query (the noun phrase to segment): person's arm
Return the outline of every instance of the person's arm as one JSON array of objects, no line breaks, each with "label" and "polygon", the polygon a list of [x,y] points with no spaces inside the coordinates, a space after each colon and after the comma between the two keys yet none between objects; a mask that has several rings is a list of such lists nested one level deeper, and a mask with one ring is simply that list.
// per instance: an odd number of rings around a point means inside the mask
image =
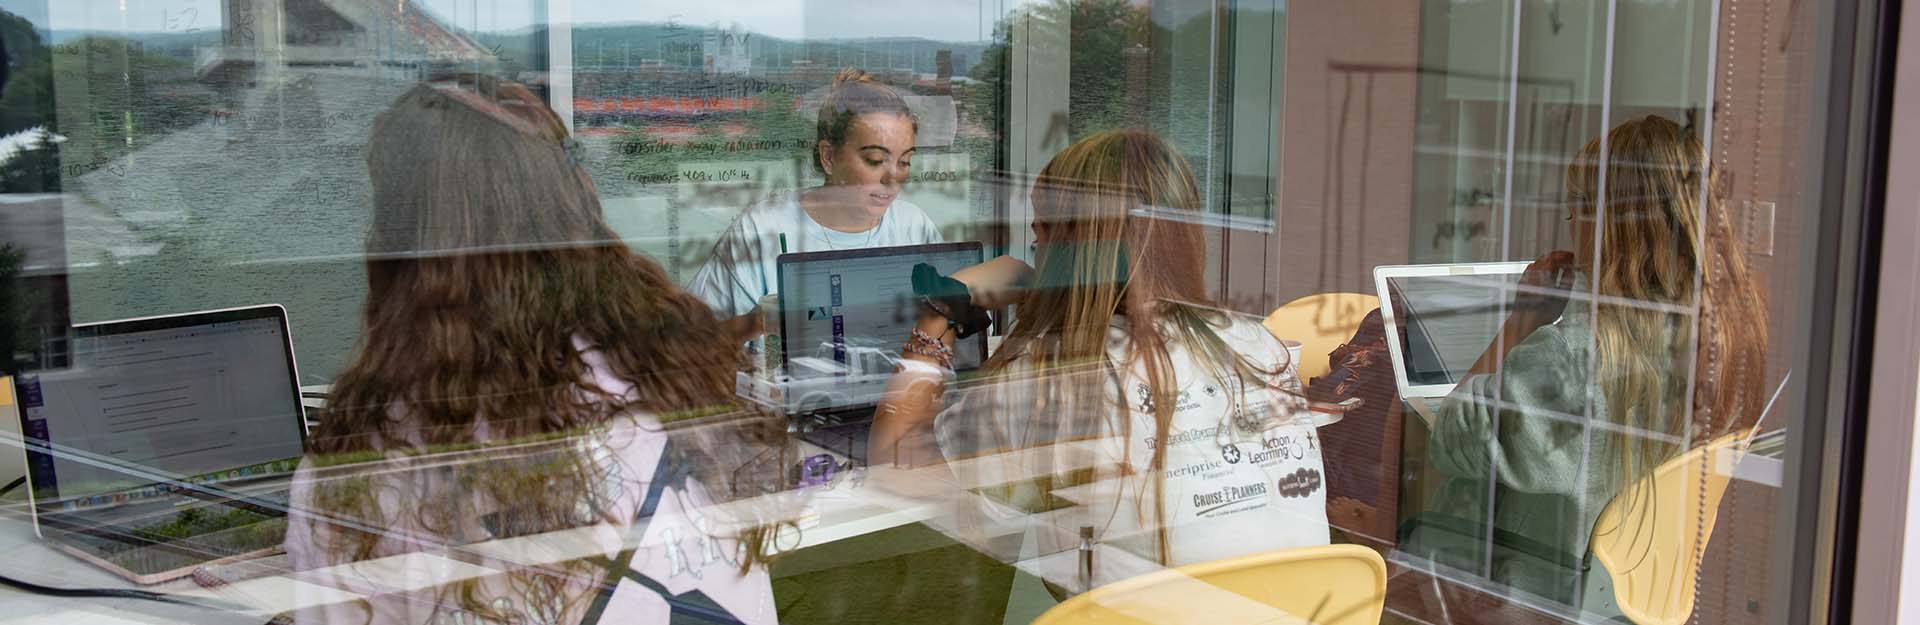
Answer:
[{"label": "person's arm", "polygon": [[[946,382],[951,375],[950,364],[919,351],[903,351],[901,370],[889,379],[869,434],[868,457],[870,465],[891,464],[913,466],[936,462],[941,458],[932,430],[933,420],[943,405]],[[913,329],[918,336],[936,337],[942,347],[951,352],[956,340],[945,317],[924,309]]]},{"label": "person's arm", "polygon": [[1575,260],[1570,252],[1556,251],[1540,257],[1528,265],[1520,280],[1520,285],[1542,292],[1520,292],[1515,294],[1512,311],[1495,339],[1469,369],[1466,375],[1494,373],[1511,350],[1539,328],[1551,323],[1561,315],[1567,303],[1565,291],[1570,287]]},{"label": "person's arm", "polygon": [[1609,459],[1588,445],[1598,438],[1591,436],[1592,420],[1605,421],[1605,415],[1589,415],[1586,341],[1583,334],[1555,326],[1534,333],[1509,351],[1499,372],[1467,376],[1437,410],[1429,438],[1428,455],[1431,466],[1452,476],[1477,480],[1496,473],[1504,484],[1527,493],[1573,493],[1582,488],[1581,475],[1604,470]]},{"label": "person's arm", "polygon": [[[938,461],[941,457],[932,429],[934,419],[943,406],[946,381],[952,376],[950,356],[944,360],[937,354],[943,349],[950,355],[958,338],[945,317],[927,306],[923,306],[913,331],[915,336],[903,350],[901,370],[890,379],[879,404],[869,437],[868,454],[870,463],[912,465]],[[1024,298],[1024,286],[1031,281],[1032,269],[1016,259],[1004,256],[954,273],[951,277],[966,284],[976,306],[994,308],[1015,304]]]}]

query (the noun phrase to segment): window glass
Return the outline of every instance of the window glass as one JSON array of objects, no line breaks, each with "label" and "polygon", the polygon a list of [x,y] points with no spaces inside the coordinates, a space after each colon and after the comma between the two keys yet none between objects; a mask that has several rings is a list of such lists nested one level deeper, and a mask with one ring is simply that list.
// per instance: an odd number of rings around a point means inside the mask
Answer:
[{"label": "window glass", "polygon": [[1799,621],[1830,580],[1805,555],[1826,547],[1841,508],[1828,471],[1858,461],[1829,437],[1846,425],[1810,381],[1851,353],[1828,338],[1826,303],[1804,294],[1876,274],[1833,236],[1877,209],[1820,186],[1855,178],[1873,137],[1830,137],[1887,78],[1862,61],[1846,89],[1828,92],[1830,47],[1863,36],[1828,7],[1783,0],[1188,2],[1161,0],[721,0],[675,4],[599,0],[0,0],[0,427],[0,544],[11,545],[0,605],[35,622],[80,622],[108,612],[135,622],[498,623],[1012,623],[1125,617],[1146,622],[1478,623]]}]

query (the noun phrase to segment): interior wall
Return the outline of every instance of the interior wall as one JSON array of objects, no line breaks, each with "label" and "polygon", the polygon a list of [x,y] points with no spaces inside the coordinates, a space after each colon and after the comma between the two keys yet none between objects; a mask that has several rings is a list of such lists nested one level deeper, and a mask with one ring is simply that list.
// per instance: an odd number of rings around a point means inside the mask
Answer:
[{"label": "interior wall", "polygon": [[1278,193],[1275,209],[1276,229],[1268,267],[1268,296],[1280,304],[1310,294],[1330,292],[1373,292],[1371,272],[1376,265],[1405,263],[1408,259],[1415,115],[1415,68],[1419,56],[1419,0],[1356,0],[1348,3],[1289,3],[1285,35]]}]

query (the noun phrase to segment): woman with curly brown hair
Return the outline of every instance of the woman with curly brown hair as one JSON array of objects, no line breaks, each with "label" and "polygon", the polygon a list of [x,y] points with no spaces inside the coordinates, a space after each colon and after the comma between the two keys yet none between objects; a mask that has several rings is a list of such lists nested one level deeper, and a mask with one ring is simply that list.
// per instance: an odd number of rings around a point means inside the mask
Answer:
[{"label": "woman with curly brown hair", "polygon": [[667,621],[669,612],[751,623],[774,623],[761,539],[748,515],[716,513],[715,502],[777,489],[779,478],[751,470],[778,464],[750,460],[778,450],[778,425],[735,404],[733,376],[743,363],[738,341],[700,300],[678,288],[655,262],[630,252],[602,220],[595,190],[558,118],[523,86],[465,76],[457,82],[417,85],[377,119],[367,150],[374,202],[366,265],[369,289],[360,342],[333,391],[295,486],[287,550],[303,581],[358,597],[342,603],[322,593],[294,616],[301,622],[362,623]]}]

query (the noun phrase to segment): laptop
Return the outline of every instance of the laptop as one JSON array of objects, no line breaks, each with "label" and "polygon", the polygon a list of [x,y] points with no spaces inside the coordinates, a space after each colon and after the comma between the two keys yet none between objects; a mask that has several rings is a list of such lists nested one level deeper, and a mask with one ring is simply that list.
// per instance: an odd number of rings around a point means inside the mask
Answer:
[{"label": "laptop", "polygon": [[[783,369],[787,375],[786,396],[790,412],[823,426],[866,418],[877,403],[900,358],[900,352],[918,318],[920,307],[911,285],[912,268],[920,263],[929,263],[944,275],[983,262],[982,245],[975,241],[781,254],[776,260]],[[986,332],[955,344],[954,369],[965,372],[980,367],[987,353]]]},{"label": "laptop", "polygon": [[36,534],[56,547],[137,583],[148,584],[189,575],[200,566],[272,553],[283,541],[288,480],[302,456],[307,434],[285,311],[278,304],[79,325],[73,328],[70,367],[16,376],[14,388],[27,458],[26,474]]},{"label": "laptop", "polygon": [[1431,424],[1437,406],[1498,336],[1512,306],[1513,292],[1528,262],[1378,266],[1374,271],[1377,292],[1382,299],[1381,312],[1398,393],[1416,413]]}]

